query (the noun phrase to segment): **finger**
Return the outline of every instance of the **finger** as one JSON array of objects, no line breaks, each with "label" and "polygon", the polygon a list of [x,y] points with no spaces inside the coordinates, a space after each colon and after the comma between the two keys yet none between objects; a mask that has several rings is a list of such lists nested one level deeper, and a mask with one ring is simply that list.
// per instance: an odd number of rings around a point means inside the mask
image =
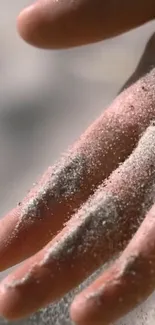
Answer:
[{"label": "finger", "polygon": [[18,29],[21,36],[29,43],[42,48],[63,48],[81,45],[99,41],[127,31],[140,25],[145,23],[150,20],[154,19],[155,15],[154,0],[139,0],[135,2],[134,0],[127,1],[119,0],[115,1],[91,0],[62,1],[46,0],[48,1],[39,0],[21,13],[18,18]]},{"label": "finger", "polygon": [[[50,167],[41,180],[32,190],[18,207],[7,215],[0,223],[0,269],[2,270],[19,262],[35,253],[40,249],[63,227],[63,223],[67,220],[94,191],[101,182],[111,174],[126,157],[130,154],[137,143],[139,137],[155,116],[154,104],[155,98],[155,69],[151,71],[117,97],[113,103],[87,130],[83,135],[60,161],[54,167]],[[145,51],[147,57],[148,52]]]},{"label": "finger", "polygon": [[104,187],[100,186],[97,192],[88,201],[72,218],[60,234],[55,237],[51,243],[36,255],[29,260],[16,271],[3,281],[0,287],[0,314],[10,319],[16,319],[27,315],[46,305],[52,301],[59,298],[81,282],[90,274],[106,261],[114,254],[123,248],[136,230],[144,216],[146,211],[153,204],[153,197],[149,196],[155,177],[155,126],[151,125],[143,136],[139,142],[138,146],[132,154],[109,178]]},{"label": "finger", "polygon": [[130,311],[147,298],[152,293],[155,288],[155,204],[147,215],[140,228],[120,258],[115,262],[113,266],[102,275],[88,288],[75,298],[71,308],[71,315],[73,320],[79,325],[108,325],[115,321]]}]

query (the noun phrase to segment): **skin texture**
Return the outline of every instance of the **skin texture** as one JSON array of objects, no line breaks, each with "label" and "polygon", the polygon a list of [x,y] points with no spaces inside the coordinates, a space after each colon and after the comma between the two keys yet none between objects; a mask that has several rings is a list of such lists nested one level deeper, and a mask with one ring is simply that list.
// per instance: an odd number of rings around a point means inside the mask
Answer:
[{"label": "skin texture", "polygon": [[[88,129],[72,147],[60,162],[47,171],[40,182],[32,189],[24,200],[0,222],[0,268],[3,270],[26,259],[28,259],[0,284],[0,314],[9,319],[15,319],[24,317],[58,298],[81,282],[102,264],[119,252],[124,251],[112,266],[82,293],[76,297],[71,307],[71,317],[78,325],[107,325],[119,318],[145,299],[154,290],[155,254],[155,208],[152,200],[147,205],[147,213],[140,214],[144,199],[144,190],[148,188],[154,176],[154,159],[148,164],[148,156],[141,160],[136,172],[128,162],[128,157],[132,158],[141,136],[155,118],[154,104],[155,100],[155,79],[154,60],[155,36],[153,35],[146,46],[143,56],[133,75],[127,82],[116,99],[111,105]],[[154,18],[155,7],[153,1],[107,1],[99,0],[95,2],[90,0],[64,1],[46,1],[40,0],[20,14],[18,21],[18,28],[21,35],[27,42],[36,46],[46,48],[61,48],[85,44],[98,41],[118,34],[140,25]],[[105,227],[101,237],[92,238],[85,241],[88,226],[93,230],[93,221],[97,220],[100,202],[97,189],[101,185],[99,192],[102,198],[107,194],[117,198],[115,205],[117,212],[117,221]],[[90,219],[88,214],[89,198],[93,194],[90,200],[97,203]],[[73,242],[70,238],[73,228],[76,232]],[[123,172],[119,163],[124,163],[127,167]],[[50,255],[47,259],[47,253],[50,248]],[[87,218],[89,224],[82,222]],[[96,231],[100,231],[99,224]],[[148,149],[147,156],[151,153]],[[79,246],[81,250],[79,255]]]}]

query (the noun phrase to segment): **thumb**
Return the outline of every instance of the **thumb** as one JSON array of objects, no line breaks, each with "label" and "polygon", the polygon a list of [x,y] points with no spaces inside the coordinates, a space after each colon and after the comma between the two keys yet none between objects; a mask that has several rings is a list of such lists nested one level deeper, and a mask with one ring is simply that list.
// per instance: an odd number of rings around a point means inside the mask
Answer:
[{"label": "thumb", "polygon": [[155,15],[155,9],[154,0],[129,0],[127,1],[121,0],[54,0],[39,0],[23,11],[19,15],[17,22],[19,33],[24,40],[33,45],[42,48],[51,48],[56,49],[72,47],[100,41],[120,34],[145,23],[150,20],[154,19]]}]

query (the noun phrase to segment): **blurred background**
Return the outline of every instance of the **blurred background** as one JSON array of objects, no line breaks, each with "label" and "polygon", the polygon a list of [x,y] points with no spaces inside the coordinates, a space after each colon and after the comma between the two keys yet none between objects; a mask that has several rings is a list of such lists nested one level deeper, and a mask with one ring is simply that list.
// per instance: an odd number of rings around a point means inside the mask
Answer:
[{"label": "blurred background", "polygon": [[[16,17],[22,8],[29,4],[28,0],[17,0],[13,1],[5,0],[2,4],[0,27],[0,144],[0,215],[2,216],[10,209],[15,206],[17,202],[21,200],[27,191],[49,165],[53,163],[59,156],[85,129],[102,111],[113,99],[123,84],[134,70],[148,39],[155,30],[155,23],[150,23],[136,30],[106,42],[66,51],[45,51],[36,49],[24,43],[19,37],[16,30]],[[14,324],[35,325],[65,325],[70,324],[65,315],[67,303],[67,297],[62,301],[60,306],[37,315],[30,319]],[[153,308],[155,294],[145,304],[118,324],[125,325],[155,325],[155,312]],[[5,324],[4,320],[0,320],[0,325]]]}]

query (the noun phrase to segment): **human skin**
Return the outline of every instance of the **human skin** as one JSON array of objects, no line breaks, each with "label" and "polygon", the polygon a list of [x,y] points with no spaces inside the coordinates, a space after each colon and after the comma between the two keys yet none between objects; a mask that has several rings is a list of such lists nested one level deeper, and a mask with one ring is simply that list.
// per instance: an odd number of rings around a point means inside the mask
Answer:
[{"label": "human skin", "polygon": [[[147,45],[139,65],[121,93],[112,104],[88,129],[72,147],[67,157],[55,167],[51,167],[23,201],[0,222],[0,268],[3,270],[26,259],[28,259],[0,284],[0,314],[9,319],[16,319],[26,316],[61,296],[84,280],[91,273],[103,263],[124,249],[120,257],[111,267],[83,292],[76,297],[71,307],[71,317],[78,325],[106,325],[122,316],[147,297],[154,290],[155,254],[155,223],[154,219],[155,207],[150,207],[143,222],[139,224],[139,208],[143,203],[143,192],[139,191],[139,184],[148,184],[148,174],[151,181],[152,163],[148,168],[145,162],[135,176],[130,169],[128,177],[132,180],[129,189],[124,181],[125,173],[121,178],[118,168],[121,162],[125,161],[137,145],[142,134],[155,118],[154,106],[155,100],[155,82],[154,57],[155,38],[153,34]],[[140,25],[154,18],[154,6],[153,1],[131,1],[127,3],[123,1],[108,1],[107,3],[82,0],[76,1],[41,1],[37,2],[29,9],[20,14],[18,21],[19,32],[26,41],[36,46],[46,48],[61,48],[91,43],[108,38]],[[83,238],[79,236],[74,243],[75,249],[68,255],[64,247],[62,253],[57,244],[64,238],[69,238],[71,228],[63,225],[71,218],[71,224],[76,217],[75,210],[81,211],[81,206],[108,176],[109,180],[105,187],[106,192],[116,194],[120,199],[128,202],[133,191],[137,196],[123,210],[119,216],[119,223],[111,225],[111,237],[107,237],[106,228],[101,245],[98,238],[88,244],[96,247],[95,256],[87,249],[81,251],[80,258],[77,250],[79,241],[84,246]],[[47,248],[56,247],[59,260],[54,260],[54,254],[48,263],[43,263],[47,252]],[[135,230],[139,227],[135,235],[131,232],[134,224]],[[82,212],[82,219],[86,215]]]},{"label": "human skin", "polygon": [[57,0],[39,0],[30,7],[21,13],[18,19],[18,28],[21,35],[27,42],[42,48],[63,48],[91,43],[115,36],[121,33],[129,30],[154,19],[155,13],[155,9],[154,0],[135,0],[126,1],[120,0],[115,1],[113,0],[105,1],[107,0]]}]

